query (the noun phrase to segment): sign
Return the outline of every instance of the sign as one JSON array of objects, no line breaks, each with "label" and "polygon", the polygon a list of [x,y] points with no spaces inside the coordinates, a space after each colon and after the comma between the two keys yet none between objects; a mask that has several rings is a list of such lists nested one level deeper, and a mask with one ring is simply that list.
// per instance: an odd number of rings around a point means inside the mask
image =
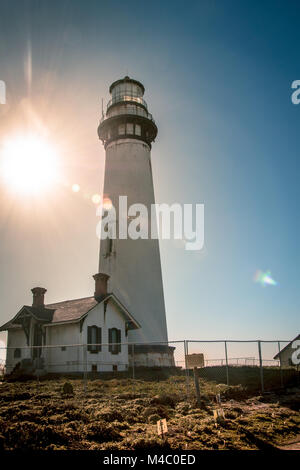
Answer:
[{"label": "sign", "polygon": [[189,369],[196,367],[204,367],[204,354],[202,353],[193,353],[195,354],[190,354],[186,355],[186,367]]},{"label": "sign", "polygon": [[158,435],[162,435],[162,436],[168,432],[167,423],[166,419],[162,419],[157,421],[157,429]]}]

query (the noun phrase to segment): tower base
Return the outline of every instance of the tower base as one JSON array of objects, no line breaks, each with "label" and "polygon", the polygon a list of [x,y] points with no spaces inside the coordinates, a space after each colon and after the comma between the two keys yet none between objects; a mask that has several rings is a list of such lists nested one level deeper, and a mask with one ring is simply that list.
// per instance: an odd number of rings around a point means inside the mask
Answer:
[{"label": "tower base", "polygon": [[167,346],[169,345],[153,344],[131,344],[128,346],[129,360],[129,367],[175,367],[174,354],[175,347]]}]

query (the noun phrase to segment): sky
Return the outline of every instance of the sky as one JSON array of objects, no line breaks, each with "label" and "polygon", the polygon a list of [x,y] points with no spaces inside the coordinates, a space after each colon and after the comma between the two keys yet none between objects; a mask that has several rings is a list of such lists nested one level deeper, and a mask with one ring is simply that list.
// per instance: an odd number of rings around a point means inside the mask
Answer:
[{"label": "sky", "polygon": [[[158,127],[158,136],[151,150],[156,203],[202,203],[205,207],[205,247],[199,252],[184,250],[183,245],[170,240],[161,242],[161,256],[169,339],[274,339],[291,340],[299,333],[300,224],[299,219],[299,141],[300,107],[291,103],[291,83],[300,78],[299,43],[299,3],[295,1],[156,1],[151,2],[90,0],[14,1],[0,0],[0,80],[6,81],[7,103],[0,106],[0,143],[27,130],[43,131],[58,152],[61,181],[35,198],[18,194],[5,184],[0,174],[0,324],[12,318],[22,305],[31,303],[31,288],[37,285],[47,288],[46,303],[94,295],[94,282],[92,276],[98,269],[99,242],[96,236],[96,208],[89,196],[102,191],[105,153],[97,134],[102,99],[109,101],[108,87],[113,81],[128,75],[142,82],[146,89],[145,98]],[[256,270],[270,271],[277,284],[264,287],[253,281]],[[73,183],[79,184],[82,190],[75,194],[70,188]]]}]

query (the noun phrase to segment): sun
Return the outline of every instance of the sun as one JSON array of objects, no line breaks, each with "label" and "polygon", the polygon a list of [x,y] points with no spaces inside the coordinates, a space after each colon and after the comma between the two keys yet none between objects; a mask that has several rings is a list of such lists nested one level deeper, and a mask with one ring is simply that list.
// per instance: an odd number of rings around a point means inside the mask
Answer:
[{"label": "sun", "polygon": [[57,179],[58,175],[58,157],[57,152],[53,145],[45,138],[38,135],[26,134],[12,137],[4,142],[0,151],[2,176],[8,186],[17,193],[26,194],[35,194],[43,192],[51,187]]}]

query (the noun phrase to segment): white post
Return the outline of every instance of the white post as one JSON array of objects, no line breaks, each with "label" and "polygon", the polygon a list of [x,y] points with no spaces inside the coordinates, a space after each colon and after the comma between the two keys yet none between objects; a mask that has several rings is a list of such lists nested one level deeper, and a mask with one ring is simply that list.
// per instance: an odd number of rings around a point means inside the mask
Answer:
[{"label": "white post", "polygon": [[258,341],[258,345],[259,359],[260,375],[261,383],[261,390],[263,394],[264,392],[264,385],[263,368],[262,358],[261,345],[261,341]]},{"label": "white post", "polygon": [[187,361],[188,349],[187,342],[188,341],[184,340],[184,347],[185,363],[185,367],[186,383],[186,387],[187,397],[189,400],[189,376],[187,366]]},{"label": "white post", "polygon": [[227,341],[223,342],[225,343],[225,351],[226,367],[226,371],[227,385],[229,385],[229,375],[228,358],[227,345]]},{"label": "white post", "polygon": [[87,346],[88,348],[87,344],[85,345],[83,345],[83,356],[84,374],[84,391],[86,394],[87,390]]}]

